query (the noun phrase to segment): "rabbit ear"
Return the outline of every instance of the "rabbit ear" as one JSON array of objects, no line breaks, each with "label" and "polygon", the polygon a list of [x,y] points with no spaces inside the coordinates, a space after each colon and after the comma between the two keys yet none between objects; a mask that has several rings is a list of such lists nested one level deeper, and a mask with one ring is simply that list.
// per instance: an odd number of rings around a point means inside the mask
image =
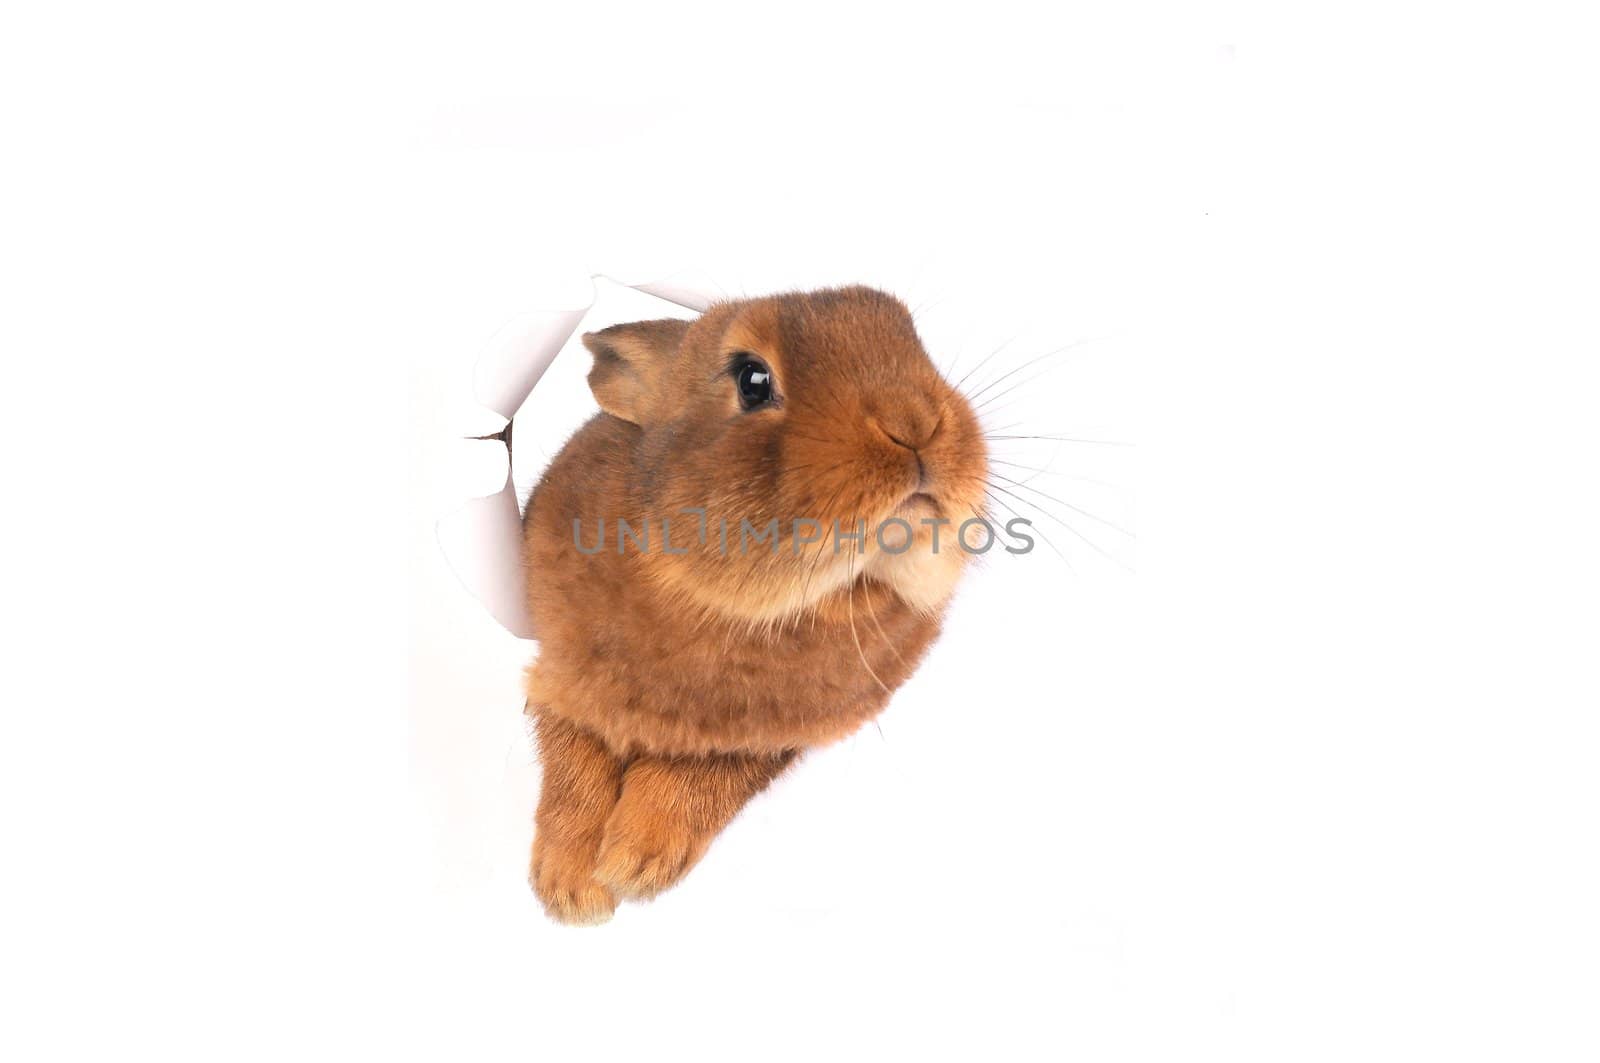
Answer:
[{"label": "rabbit ear", "polygon": [[663,319],[615,325],[583,336],[584,345],[594,354],[595,364],[588,376],[588,383],[600,407],[612,415],[635,424],[643,425],[660,406],[658,398],[667,370],[690,323],[682,320]]}]

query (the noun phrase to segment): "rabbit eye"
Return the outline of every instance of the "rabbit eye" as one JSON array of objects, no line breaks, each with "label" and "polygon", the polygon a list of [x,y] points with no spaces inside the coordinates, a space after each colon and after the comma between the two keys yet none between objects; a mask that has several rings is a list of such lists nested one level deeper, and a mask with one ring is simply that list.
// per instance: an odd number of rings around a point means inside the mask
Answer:
[{"label": "rabbit eye", "polygon": [[767,404],[773,400],[773,384],[771,370],[758,359],[749,355],[741,355],[736,358],[731,367],[742,408],[748,411]]}]

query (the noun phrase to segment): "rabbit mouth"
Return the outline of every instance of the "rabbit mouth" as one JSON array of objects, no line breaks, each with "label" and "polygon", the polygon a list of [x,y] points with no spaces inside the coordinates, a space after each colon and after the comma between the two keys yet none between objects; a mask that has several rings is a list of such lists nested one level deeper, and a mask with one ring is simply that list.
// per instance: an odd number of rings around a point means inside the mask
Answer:
[{"label": "rabbit mouth", "polygon": [[913,514],[926,513],[936,515],[942,511],[938,501],[933,495],[923,491],[916,491],[905,498],[896,509],[898,514]]}]

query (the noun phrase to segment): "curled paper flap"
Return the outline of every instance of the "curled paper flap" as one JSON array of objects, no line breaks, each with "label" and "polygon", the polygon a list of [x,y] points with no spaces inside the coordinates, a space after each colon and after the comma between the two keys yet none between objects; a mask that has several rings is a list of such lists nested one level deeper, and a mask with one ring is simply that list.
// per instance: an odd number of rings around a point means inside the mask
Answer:
[{"label": "curled paper flap", "polygon": [[634,285],[635,289],[658,297],[701,313],[708,308],[715,300],[698,291],[685,286],[677,281],[664,281],[658,283]]},{"label": "curled paper flap", "polygon": [[571,336],[588,308],[523,315],[510,322],[499,331],[479,358],[474,373],[474,396],[480,404],[511,420],[561,348]]},{"label": "curled paper flap", "polygon": [[493,495],[475,498],[437,522],[437,538],[453,571],[461,582],[508,632],[521,639],[535,638],[525,601],[524,587],[518,576],[521,570],[522,531],[518,500],[508,472],[504,487]]},{"label": "curled paper flap", "polygon": [[[537,638],[526,607],[522,560],[522,518],[512,474],[512,421],[599,296],[598,285],[588,304],[580,308],[520,315],[496,333],[474,367],[474,396],[482,405],[500,414],[509,423],[497,435],[486,437],[504,442],[505,484],[496,494],[474,498],[439,520],[435,532],[447,562],[461,583],[510,634],[523,639]],[[621,285],[700,313],[716,300],[676,278],[647,284]],[[612,279],[595,274],[594,281]]]}]

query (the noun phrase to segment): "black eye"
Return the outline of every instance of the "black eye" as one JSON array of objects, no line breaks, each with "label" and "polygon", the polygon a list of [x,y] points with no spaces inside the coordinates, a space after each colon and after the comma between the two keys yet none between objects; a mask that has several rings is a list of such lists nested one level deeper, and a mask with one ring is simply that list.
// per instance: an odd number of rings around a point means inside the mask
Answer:
[{"label": "black eye", "polygon": [[772,374],[766,365],[752,356],[742,354],[732,363],[731,370],[735,379],[741,406],[744,410],[750,410],[769,403],[773,396]]}]

